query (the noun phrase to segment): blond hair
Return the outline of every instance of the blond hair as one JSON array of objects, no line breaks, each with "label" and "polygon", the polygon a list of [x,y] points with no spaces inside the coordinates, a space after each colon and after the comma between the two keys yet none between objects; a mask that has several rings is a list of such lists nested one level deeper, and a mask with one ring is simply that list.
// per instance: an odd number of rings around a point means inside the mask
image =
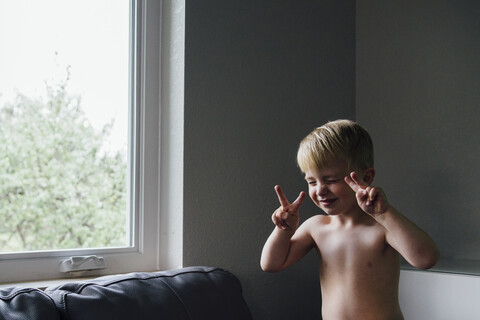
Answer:
[{"label": "blond hair", "polygon": [[297,161],[300,168],[303,173],[312,169],[316,169],[324,167],[334,161],[345,161],[349,169],[361,171],[373,167],[374,162],[373,155],[373,144],[368,132],[355,122],[350,120],[338,120],[329,122],[322,126],[315,129],[301,141],[297,155]]}]

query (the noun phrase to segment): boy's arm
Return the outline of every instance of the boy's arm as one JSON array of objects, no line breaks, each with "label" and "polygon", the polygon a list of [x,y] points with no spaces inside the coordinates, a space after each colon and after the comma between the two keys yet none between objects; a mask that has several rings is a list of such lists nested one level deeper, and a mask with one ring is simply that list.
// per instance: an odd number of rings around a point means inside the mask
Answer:
[{"label": "boy's arm", "polygon": [[301,192],[298,198],[291,205],[287,200],[280,187],[276,185],[275,189],[281,205],[272,215],[272,220],[275,224],[275,228],[265,243],[262,253],[260,262],[262,270],[269,272],[277,272],[286,268],[301,259],[313,246],[313,241],[308,230],[307,223],[298,228],[299,222],[299,215],[298,210],[305,197],[305,193]]},{"label": "boy's arm", "polygon": [[293,230],[283,230],[276,226],[272,233],[267,240],[263,249],[260,262],[262,270],[268,272],[277,272],[283,270],[298,261],[309,252],[310,249],[313,248],[313,241],[307,229],[307,221],[295,231]]},{"label": "boy's arm", "polygon": [[435,265],[439,258],[439,251],[433,239],[425,232],[397,210],[394,207],[390,206],[384,213],[375,216],[376,221],[383,225],[387,231],[386,236],[387,242],[395,249],[414,267],[422,269],[429,269]]},{"label": "boy's arm", "polygon": [[381,188],[368,186],[356,173],[352,172],[350,176],[344,179],[356,193],[357,200],[360,207],[371,216],[386,229],[386,241],[396,250],[413,266],[417,268],[426,269],[433,267],[439,259],[439,251],[433,239],[424,231],[388,203],[385,193]]}]

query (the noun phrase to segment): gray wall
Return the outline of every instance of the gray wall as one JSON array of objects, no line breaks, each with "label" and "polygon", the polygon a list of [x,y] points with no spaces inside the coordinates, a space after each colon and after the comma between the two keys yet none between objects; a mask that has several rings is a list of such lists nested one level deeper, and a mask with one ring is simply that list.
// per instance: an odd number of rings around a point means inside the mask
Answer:
[{"label": "gray wall", "polygon": [[376,147],[378,183],[384,186],[392,202],[431,234],[438,244],[443,259],[463,259],[480,260],[480,217],[478,213],[480,206],[480,172],[479,168],[480,150],[480,124],[479,120],[480,90],[480,4],[477,0],[463,1],[440,1],[436,0],[408,1],[375,1],[357,1],[357,31],[356,106],[357,118],[372,134]]},{"label": "gray wall", "polygon": [[[442,259],[449,261],[447,269],[459,272],[468,264],[460,260],[478,261],[472,265],[480,266],[480,217],[478,213],[480,206],[479,164],[480,154],[480,125],[478,118],[480,99],[480,4],[477,0],[459,1],[417,0],[403,1],[357,0],[356,50],[356,117],[371,133],[376,144],[377,180],[386,190],[391,202],[430,233],[439,245]],[[480,277],[413,271],[402,271],[400,279],[400,302],[406,319],[472,319],[479,314],[478,293]]]},{"label": "gray wall", "polygon": [[[213,265],[226,268],[238,275],[244,287],[246,299],[257,319],[309,319],[320,316],[319,291],[316,260],[313,254],[289,270],[273,275],[262,272],[258,266],[261,249],[272,228],[269,216],[278,205],[273,189],[274,184],[282,184],[292,200],[305,185],[295,164],[295,154],[298,142],[313,127],[335,118],[355,118],[371,132],[376,146],[377,183],[385,188],[392,203],[429,232],[439,244],[443,258],[480,260],[477,210],[480,197],[476,197],[480,172],[476,168],[480,154],[480,129],[475,112],[480,100],[480,47],[479,6],[477,1],[358,1],[349,1],[187,1],[186,5],[184,225],[184,265]],[[403,307],[406,313],[430,317],[410,299],[413,276],[403,271],[401,282]],[[304,220],[318,211],[309,203],[301,213]],[[444,295],[427,292],[437,297],[434,304],[450,305]],[[437,293],[451,289],[435,288]]]},{"label": "gray wall", "polygon": [[[271,214],[279,206],[272,186],[279,184],[283,186],[289,198],[293,199],[307,187],[295,163],[297,144],[313,128],[335,118],[353,118],[355,114],[355,2],[334,0],[322,1],[272,1],[203,0],[186,2],[185,65],[184,265],[206,265],[222,267],[234,272],[243,284],[245,297],[256,319],[307,319],[320,318],[320,297],[316,258],[313,252],[298,264],[279,274],[265,274],[259,266],[261,250],[266,239],[272,230]],[[300,213],[302,221],[319,211],[308,202]]]}]

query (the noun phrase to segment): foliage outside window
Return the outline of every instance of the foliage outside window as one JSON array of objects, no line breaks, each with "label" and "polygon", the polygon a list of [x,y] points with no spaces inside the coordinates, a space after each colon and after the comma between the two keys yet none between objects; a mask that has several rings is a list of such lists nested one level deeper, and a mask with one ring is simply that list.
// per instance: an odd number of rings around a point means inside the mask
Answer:
[{"label": "foliage outside window", "polygon": [[128,153],[130,101],[134,43],[134,2],[127,0],[90,0],[84,1],[60,0],[24,0],[12,1],[0,0],[0,40],[3,48],[0,54],[0,253],[10,253],[51,250],[126,247],[131,246],[130,233],[131,215],[129,193],[129,157]]},{"label": "foliage outside window", "polygon": [[47,101],[31,98],[20,94],[14,101],[1,107],[0,114],[0,202],[0,251],[7,252],[77,248],[108,247],[125,245],[126,209],[126,155],[119,151],[114,153],[109,152],[102,148],[111,128],[111,124],[105,125],[102,131],[97,134],[82,110],[81,97],[68,94],[67,88],[68,79],[62,83],[48,87]]}]

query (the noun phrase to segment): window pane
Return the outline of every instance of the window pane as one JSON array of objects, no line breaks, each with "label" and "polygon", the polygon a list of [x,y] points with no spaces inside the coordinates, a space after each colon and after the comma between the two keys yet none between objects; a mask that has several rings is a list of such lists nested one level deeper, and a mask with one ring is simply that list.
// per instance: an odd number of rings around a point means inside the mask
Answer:
[{"label": "window pane", "polygon": [[127,183],[128,177],[129,106],[130,0],[92,0],[88,1],[60,0],[0,0],[0,145],[0,252],[15,252],[64,249],[116,247],[130,246],[130,214]]}]

